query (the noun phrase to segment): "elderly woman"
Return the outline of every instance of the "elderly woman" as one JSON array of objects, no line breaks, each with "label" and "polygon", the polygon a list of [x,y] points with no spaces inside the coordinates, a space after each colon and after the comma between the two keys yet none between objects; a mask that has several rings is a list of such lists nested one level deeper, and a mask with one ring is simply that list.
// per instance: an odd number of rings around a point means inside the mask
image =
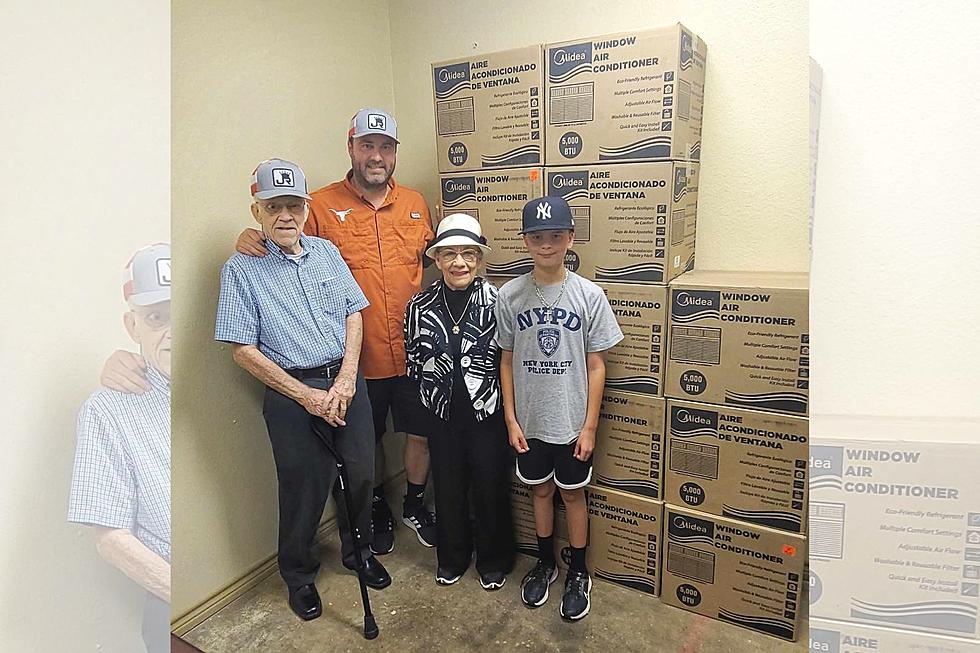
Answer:
[{"label": "elderly woman", "polygon": [[[499,349],[495,341],[496,327],[494,307],[498,291],[477,273],[485,253],[490,251],[477,220],[465,214],[451,214],[442,220],[426,255],[433,259],[443,276],[411,299],[406,308],[405,331],[408,376],[418,383],[421,403],[430,415],[429,441],[437,518],[437,582],[446,586],[457,582],[470,565],[475,540],[477,569],[483,589],[492,590],[502,587],[514,564],[515,548],[509,502],[509,475],[513,460],[504,423],[499,384]],[[475,514],[475,538],[470,524],[470,496]]]}]

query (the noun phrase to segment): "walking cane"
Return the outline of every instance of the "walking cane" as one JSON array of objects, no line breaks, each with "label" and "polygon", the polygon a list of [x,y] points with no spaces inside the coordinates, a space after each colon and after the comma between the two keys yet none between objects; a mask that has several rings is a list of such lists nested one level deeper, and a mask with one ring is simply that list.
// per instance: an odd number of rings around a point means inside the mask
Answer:
[{"label": "walking cane", "polygon": [[375,618],[371,611],[368,593],[364,577],[364,564],[360,544],[362,535],[356,525],[353,513],[351,496],[346,467],[343,459],[331,443],[327,435],[323,430],[324,419],[311,415],[314,430],[322,443],[333,457],[337,468],[346,510],[348,525],[354,545],[355,559],[357,567],[357,574],[364,611],[364,617],[363,634],[364,638],[370,640],[378,637],[379,631]]}]

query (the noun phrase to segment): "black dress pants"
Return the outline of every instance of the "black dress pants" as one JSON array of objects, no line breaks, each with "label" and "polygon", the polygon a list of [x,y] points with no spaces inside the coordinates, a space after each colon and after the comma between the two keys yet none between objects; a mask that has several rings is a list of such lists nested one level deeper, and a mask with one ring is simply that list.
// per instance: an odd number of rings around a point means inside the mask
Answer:
[{"label": "black dress pants", "polygon": [[[473,419],[439,423],[428,438],[437,520],[437,554],[439,566],[448,572],[463,573],[470,564],[475,542],[477,571],[482,574],[497,572],[509,573],[514,566],[515,546],[510,505],[509,486],[513,457],[502,416],[500,412],[479,423]],[[470,496],[475,518],[475,534],[470,521]]]},{"label": "black dress pants", "polygon": [[[355,564],[354,544],[349,530],[345,504],[337,481],[338,473],[334,460],[313,429],[313,420],[317,420],[346,464],[352,498],[355,522],[362,535],[361,549],[364,560],[371,556],[369,549],[372,536],[371,515],[375,446],[371,409],[364,379],[358,376],[355,394],[345,417],[346,427],[334,427],[308,413],[302,405],[270,388],[266,389],[263,410],[277,469],[279,496],[278,558],[280,573],[290,590],[314,582],[320,563],[313,550],[315,535],[329,494],[333,491],[336,500],[343,562],[352,568]],[[333,380],[305,380],[309,386],[327,390],[332,386]]]}]

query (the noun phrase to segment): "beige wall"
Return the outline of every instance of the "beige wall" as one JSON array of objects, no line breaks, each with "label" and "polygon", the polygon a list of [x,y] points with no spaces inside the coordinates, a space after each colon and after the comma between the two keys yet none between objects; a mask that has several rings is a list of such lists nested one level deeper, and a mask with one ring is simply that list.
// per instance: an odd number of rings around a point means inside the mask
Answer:
[{"label": "beige wall", "polygon": [[144,593],[97,555],[92,529],[66,522],[75,443],[75,420],[82,403],[98,386],[99,371],[113,348],[134,348],[123,327],[122,269],[134,251],[146,244],[169,240],[169,62],[169,5],[165,2],[121,3],[109,0],[80,3],[40,3],[12,0],[0,3],[0,23],[9,28],[0,43],[0,141],[0,210],[4,239],[0,292],[3,302],[0,342],[2,436],[0,440],[0,649],[10,651],[141,651],[140,618]]},{"label": "beige wall", "polygon": [[[980,186],[976,180],[976,153],[980,148],[980,87],[965,62],[976,60],[975,39],[948,36],[972,33],[980,23],[980,4],[957,2],[941,11],[925,6],[898,12],[892,3],[881,1],[855,3],[834,0],[811,4],[812,54],[824,70],[817,183],[811,304],[813,344],[812,413],[980,418],[980,341],[976,336],[980,315],[980,266],[978,262]],[[919,93],[919,79],[939,93]]]},{"label": "beige wall", "polygon": [[807,271],[809,263],[808,236],[809,184],[808,151],[808,58],[807,3],[797,0],[738,1],[724,0],[595,2],[580,0],[561,0],[531,3],[512,0],[449,3],[436,0],[391,0],[391,25],[395,108],[400,127],[402,157],[411,152],[416,164],[409,170],[402,164],[400,179],[419,188],[432,204],[438,197],[431,88],[430,62],[545,42],[681,22],[701,36],[708,44],[702,160],[698,215],[697,268]]},{"label": "beige wall", "polygon": [[340,178],[347,169],[346,132],[350,117],[362,105],[392,106],[392,92],[387,7],[384,3],[299,1],[278,3],[225,1],[201,3],[183,0],[173,5],[173,219],[175,276],[182,280],[175,298],[175,378],[173,437],[174,569],[173,617],[179,616],[244,574],[276,551],[277,502],[275,472],[261,411],[261,386],[232,362],[229,347],[212,342],[220,266],[231,255],[237,234],[250,223],[248,186],[252,169],[261,159],[278,156],[296,161],[305,169],[312,189]]}]

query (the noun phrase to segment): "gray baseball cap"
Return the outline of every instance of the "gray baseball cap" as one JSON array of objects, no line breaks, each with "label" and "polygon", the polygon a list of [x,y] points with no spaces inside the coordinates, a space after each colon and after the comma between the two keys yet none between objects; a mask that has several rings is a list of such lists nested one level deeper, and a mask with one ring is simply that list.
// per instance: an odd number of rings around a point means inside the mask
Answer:
[{"label": "gray baseball cap", "polygon": [[123,297],[131,306],[146,306],[171,300],[171,249],[169,243],[158,243],[141,248],[131,258],[124,269]]},{"label": "gray baseball cap", "polygon": [[378,134],[388,136],[398,143],[397,134],[397,124],[394,118],[388,113],[380,109],[368,108],[362,108],[353,116],[348,134],[349,138],[357,138],[372,134]]},{"label": "gray baseball cap", "polygon": [[292,162],[277,158],[273,158],[260,162],[253,172],[250,189],[252,196],[256,199],[268,199],[281,196],[294,196],[309,199],[305,174],[299,166]]}]

